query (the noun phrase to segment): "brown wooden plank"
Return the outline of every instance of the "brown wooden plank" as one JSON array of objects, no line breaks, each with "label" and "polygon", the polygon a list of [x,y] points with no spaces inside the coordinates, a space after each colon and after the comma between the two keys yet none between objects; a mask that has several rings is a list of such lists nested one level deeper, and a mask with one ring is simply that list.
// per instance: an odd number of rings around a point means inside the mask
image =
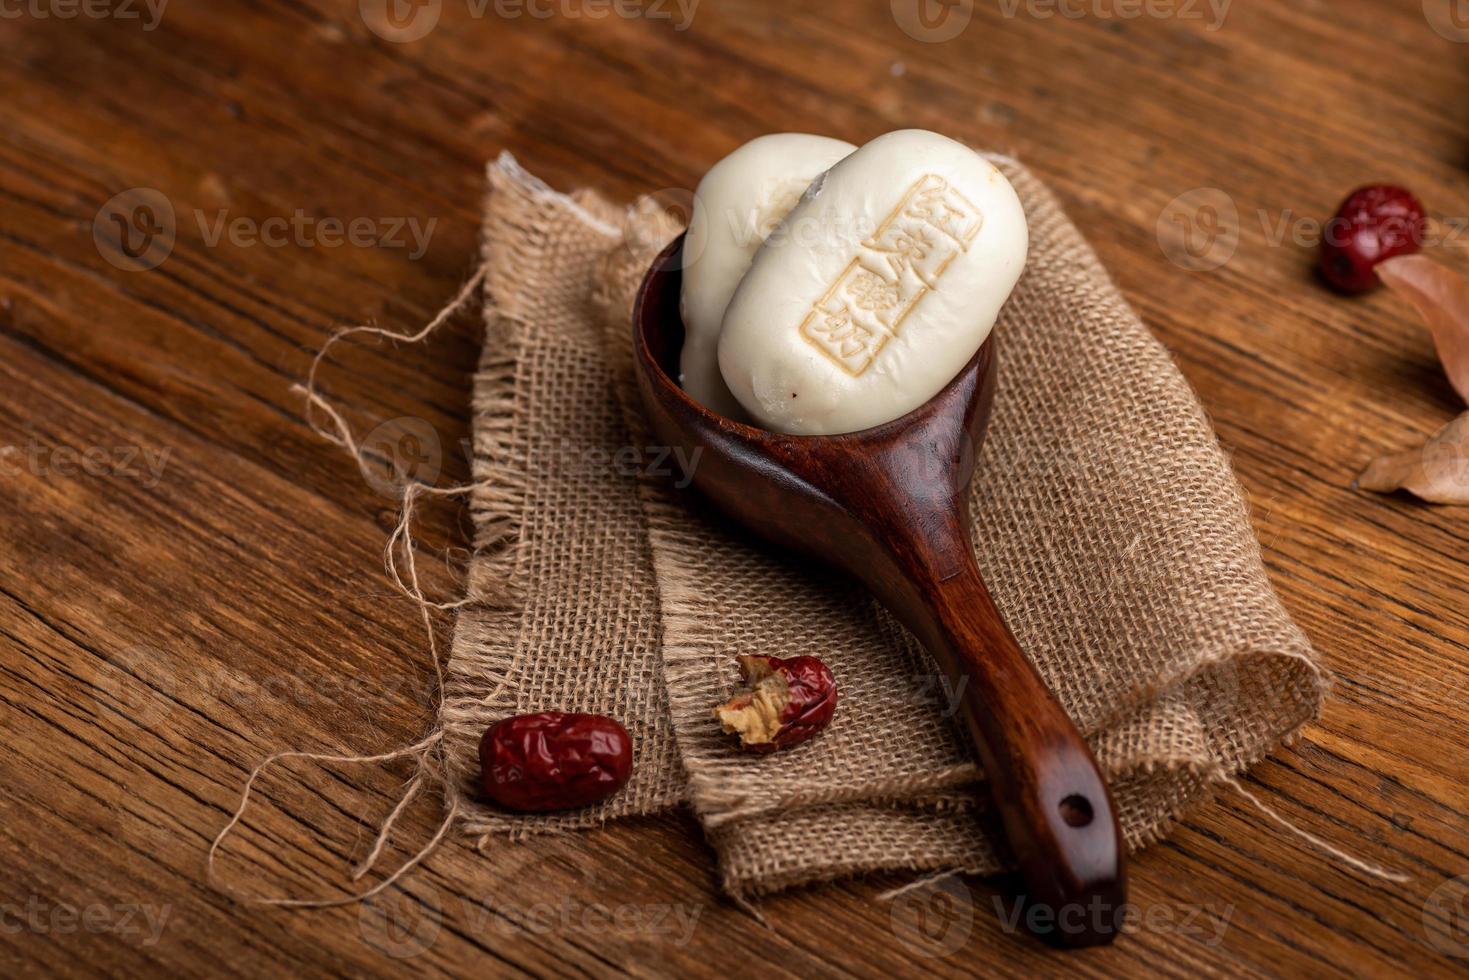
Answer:
[{"label": "brown wooden plank", "polygon": [[[452,1],[428,38],[398,45],[373,35],[349,0],[172,3],[154,32],[123,20],[0,18],[0,444],[20,450],[21,471],[0,470],[0,715],[11,746],[0,794],[0,898],[46,926],[0,930],[0,962],[9,974],[240,974],[699,974],[757,962],[769,974],[1343,974],[1445,975],[1465,969],[1428,942],[1423,902],[1444,879],[1469,872],[1469,621],[1464,514],[1350,491],[1351,477],[1372,455],[1419,441],[1457,411],[1422,327],[1389,296],[1339,301],[1312,281],[1310,244],[1291,240],[1290,218],[1325,218],[1351,186],[1374,179],[1408,183],[1443,221],[1469,216],[1463,105],[1469,50],[1439,38],[1411,0],[1232,4],[1221,29],[1181,18],[1041,17],[982,2],[958,39],[931,45],[899,31],[886,4],[700,3],[687,32],[648,18],[476,18]],[[483,162],[505,148],[558,187],[595,186],[614,196],[692,185],[718,156],[761,131],[810,129],[857,141],[910,124],[1019,154],[1056,189],[1121,286],[1197,388],[1244,482],[1274,582],[1339,682],[1322,722],[1250,775],[1249,788],[1286,817],[1361,856],[1413,874],[1406,886],[1370,881],[1291,837],[1232,793],[1199,810],[1133,864],[1133,898],[1154,920],[1113,948],[1062,958],[1002,932],[985,882],[958,886],[959,950],[903,945],[905,914],[875,899],[892,878],[805,889],[762,903],[769,930],[717,897],[709,853],[690,817],[673,814],[576,838],[497,846],[483,857],[455,842],[377,909],[439,925],[426,951],[407,959],[388,955],[373,912],[244,910],[203,883],[203,854],[252,763],[275,749],[318,746],[366,753],[412,741],[426,725],[428,669],[414,618],[380,576],[380,546],[394,507],[303,424],[291,386],[334,324],[367,320],[412,329],[449,297],[474,265]],[[300,786],[277,774],[221,868],[237,887],[300,895],[338,888],[407,774],[404,768],[303,768]],[[445,478],[461,480],[477,323],[467,314],[427,347],[344,350],[325,381],[362,429],[404,415],[427,419],[445,447]],[[425,249],[209,243],[219,211],[258,221],[300,210],[311,216],[434,221]],[[164,193],[179,214],[177,245],[159,269],[126,273],[103,260],[91,238],[96,210],[115,193],[141,185]],[[1221,269],[1189,273],[1164,256],[1156,229],[1167,202],[1197,188],[1216,188],[1236,205],[1240,244]],[[436,801],[424,799],[403,823],[393,849],[401,860],[434,831]],[[431,511],[425,556],[464,542],[457,508]],[[144,905],[169,909],[157,942],[122,914]],[[164,461],[157,477],[116,471],[132,446]],[[108,928],[66,928],[65,909],[91,906]],[[625,908],[623,926],[580,917],[597,902]],[[94,475],[56,451],[99,449]]]}]

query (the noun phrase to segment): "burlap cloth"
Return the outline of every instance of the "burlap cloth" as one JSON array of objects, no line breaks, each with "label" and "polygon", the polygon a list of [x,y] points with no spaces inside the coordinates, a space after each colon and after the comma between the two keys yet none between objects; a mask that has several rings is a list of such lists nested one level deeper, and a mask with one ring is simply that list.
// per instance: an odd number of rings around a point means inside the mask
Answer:
[{"label": "burlap cloth", "polygon": [[[717,852],[724,888],[744,898],[799,884],[876,870],[999,869],[1005,865],[975,819],[981,777],[926,653],[861,589],[839,575],[760,545],[662,472],[672,467],[646,433],[630,371],[630,301],[651,257],[679,230],[655,207],[618,208],[594,194],[556,195],[506,156],[491,165],[482,243],[487,266],[485,347],[474,391],[473,591],[498,601],[459,614],[441,709],[450,803],[475,835],[583,828],[688,803]],[[1000,371],[996,408],[973,486],[977,559],[1011,628],[1087,738],[1109,777],[1130,847],[1156,840],[1182,811],[1317,716],[1324,685],[1307,640],[1286,614],[1267,580],[1239,486],[1196,398],[1164,349],[1133,313],[1047,189],[1018,163],[996,157],[1026,206],[1032,236],[1029,266],[997,325]],[[486,724],[511,713],[555,708],[605,713],[621,719],[636,740],[635,774],[626,791],[594,810],[551,816],[511,816],[475,802],[476,744]],[[832,728],[805,747],[765,758],[740,754],[710,713],[735,688],[734,654],[819,655],[838,676],[842,699]]]}]

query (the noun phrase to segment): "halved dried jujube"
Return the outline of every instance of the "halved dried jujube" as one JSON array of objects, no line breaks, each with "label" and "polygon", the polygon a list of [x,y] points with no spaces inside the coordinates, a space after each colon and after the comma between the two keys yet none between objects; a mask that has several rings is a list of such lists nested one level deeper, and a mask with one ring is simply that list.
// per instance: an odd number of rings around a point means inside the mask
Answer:
[{"label": "halved dried jujube", "polygon": [[742,748],[750,752],[767,753],[805,742],[827,727],[833,717],[838,697],[836,681],[830,670],[819,659],[809,656],[786,658],[757,655],[743,655],[737,658],[742,676],[750,687],[714,710],[726,733],[739,734]]}]

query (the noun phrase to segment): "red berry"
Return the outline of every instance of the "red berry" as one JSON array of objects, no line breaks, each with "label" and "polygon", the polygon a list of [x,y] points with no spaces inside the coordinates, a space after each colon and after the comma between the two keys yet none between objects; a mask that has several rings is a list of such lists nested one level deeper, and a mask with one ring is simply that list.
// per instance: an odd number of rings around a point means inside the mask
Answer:
[{"label": "red berry", "polygon": [[1336,215],[1326,226],[1321,247],[1320,271],[1327,284],[1344,293],[1362,293],[1379,285],[1373,268],[1384,259],[1419,251],[1426,235],[1427,222],[1420,201],[1406,189],[1390,185],[1372,185],[1355,190],[1342,204]]}]

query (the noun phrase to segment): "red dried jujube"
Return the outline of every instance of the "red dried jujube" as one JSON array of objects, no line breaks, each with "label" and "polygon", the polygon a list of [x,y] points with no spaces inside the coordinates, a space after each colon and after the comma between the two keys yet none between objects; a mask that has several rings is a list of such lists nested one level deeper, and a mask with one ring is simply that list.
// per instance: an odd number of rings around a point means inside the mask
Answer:
[{"label": "red dried jujube", "polygon": [[543,712],[506,718],[487,729],[480,743],[483,793],[489,800],[507,808],[524,811],[551,811],[589,806],[609,798],[626,784],[632,772],[631,739],[624,727],[614,719],[598,715],[561,712]]},{"label": "red dried jujube", "polygon": [[1426,237],[1427,221],[1421,204],[1409,190],[1391,185],[1375,185],[1359,188],[1346,198],[1324,230],[1320,259],[1321,276],[1334,288],[1343,293],[1362,293],[1379,285],[1373,268],[1384,259],[1419,251]]},{"label": "red dried jujube", "polygon": [[759,655],[744,655],[737,658],[742,676],[751,687],[716,709],[715,714],[727,733],[739,733],[742,748],[750,752],[766,753],[805,742],[827,727],[833,717],[837,701],[837,683],[829,668],[817,658],[809,656],[782,658]]}]

